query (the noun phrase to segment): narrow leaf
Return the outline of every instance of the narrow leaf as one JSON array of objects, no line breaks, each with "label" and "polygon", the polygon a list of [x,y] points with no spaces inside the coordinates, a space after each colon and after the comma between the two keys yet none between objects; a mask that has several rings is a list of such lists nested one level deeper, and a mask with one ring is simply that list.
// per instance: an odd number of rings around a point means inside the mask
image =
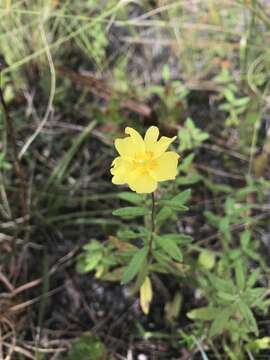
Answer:
[{"label": "narrow leaf", "polygon": [[122,192],[118,194],[117,193],[117,197],[128,202],[133,204],[138,205],[142,204],[143,200],[143,196],[132,192]]},{"label": "narrow leaf", "polygon": [[146,259],[147,255],[147,248],[145,247],[141,249],[134,255],[126,269],[122,279],[122,284],[126,284],[132,280],[140,270],[140,269],[143,265]]},{"label": "narrow leaf", "polygon": [[236,263],[235,269],[236,281],[237,286],[240,291],[244,290],[245,284],[245,274],[243,264],[244,263],[240,260],[239,259]]},{"label": "narrow leaf", "polygon": [[200,181],[203,178],[200,175],[195,172],[194,173],[190,175],[190,174],[186,176],[179,176],[176,180],[177,184],[182,185],[191,185],[196,183]]},{"label": "narrow leaf", "polygon": [[142,207],[126,207],[118,209],[114,211],[113,210],[113,215],[125,218],[130,218],[147,215],[149,212],[150,211],[146,208]]},{"label": "narrow leaf", "polygon": [[166,220],[172,217],[173,213],[172,209],[171,209],[167,207],[163,207],[158,213],[156,217],[156,222],[158,225],[162,225]]},{"label": "narrow leaf", "polygon": [[237,290],[234,285],[231,279],[226,279],[228,280],[223,279],[212,274],[209,274],[208,276],[210,281],[217,290],[223,292],[227,293],[234,294],[238,291]]},{"label": "narrow leaf", "polygon": [[158,203],[161,205],[166,206],[172,209],[172,210],[179,211],[187,211],[188,209],[189,208],[185,206],[180,204],[176,201],[172,200],[162,200]]},{"label": "narrow leaf", "polygon": [[259,333],[257,323],[255,318],[250,308],[242,301],[240,302],[239,303],[239,310],[246,321],[250,330],[250,331],[254,332],[257,337]]},{"label": "narrow leaf", "polygon": [[182,205],[184,204],[190,199],[191,195],[191,189],[186,189],[188,190],[183,191],[179,194],[172,198],[172,202],[173,201],[177,202]]},{"label": "narrow leaf", "polygon": [[210,337],[212,337],[221,334],[226,327],[227,323],[229,319],[232,314],[232,308],[225,308],[219,312],[211,326],[210,331]]},{"label": "narrow leaf", "polygon": [[212,307],[208,306],[210,307],[204,307],[192,310],[187,313],[187,317],[190,319],[195,320],[204,320],[208,321],[213,320],[217,317],[221,310],[220,308],[216,308]]},{"label": "narrow leaf", "polygon": [[156,241],[161,248],[172,258],[177,261],[182,261],[183,259],[182,253],[181,252],[175,241],[171,238],[167,237],[157,236],[156,239]]},{"label": "narrow leaf", "polygon": [[192,242],[193,238],[192,237],[188,235],[182,234],[168,233],[170,234],[165,234],[161,236],[164,240],[172,241],[178,244],[187,243],[188,243]]}]

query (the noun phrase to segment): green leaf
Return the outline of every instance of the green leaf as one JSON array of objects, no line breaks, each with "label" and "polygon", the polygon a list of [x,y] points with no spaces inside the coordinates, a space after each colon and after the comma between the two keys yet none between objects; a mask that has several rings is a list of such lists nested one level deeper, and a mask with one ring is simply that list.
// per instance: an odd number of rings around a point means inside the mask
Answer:
[{"label": "green leaf", "polygon": [[209,138],[209,134],[205,133],[199,133],[196,135],[196,139],[197,139],[199,143],[203,142]]},{"label": "green leaf", "polygon": [[173,213],[173,212],[170,208],[166,207],[162,208],[157,214],[156,218],[156,222],[158,225],[162,225],[166,220],[172,217]]},{"label": "green leaf", "polygon": [[103,256],[102,252],[96,250],[78,259],[77,266],[76,268],[79,273],[86,273],[91,271],[94,270],[102,258]]},{"label": "green leaf", "polygon": [[188,172],[191,165],[194,159],[195,155],[196,154],[192,153],[190,154],[182,160],[178,168],[179,168],[179,171],[184,171],[182,172],[186,173]]},{"label": "green leaf", "polygon": [[202,180],[207,188],[211,190],[214,193],[220,193],[220,192],[224,193],[228,193],[228,194],[232,192],[232,187],[229,186],[224,184],[217,184],[212,181],[209,180],[205,177],[201,177]]},{"label": "green leaf", "polygon": [[208,307],[204,307],[192,310],[187,313],[187,317],[192,320],[203,320],[207,321],[214,320],[219,314],[221,310],[220,308],[210,307],[210,306]]},{"label": "green leaf", "polygon": [[132,280],[137,274],[140,270],[146,260],[148,249],[145,247],[136,252],[136,253],[131,260],[126,269],[122,279],[122,284],[126,284]]},{"label": "green leaf", "polygon": [[230,222],[228,217],[225,217],[221,219],[219,224],[219,228],[220,232],[224,233],[222,234],[226,234],[230,233]]},{"label": "green leaf", "polygon": [[155,249],[153,253],[154,258],[157,260],[157,263],[154,263],[150,265],[149,269],[153,271],[167,274],[171,272],[172,272],[172,268],[170,264],[170,258],[168,255],[164,254],[163,250],[157,250]]},{"label": "green leaf", "polygon": [[241,97],[243,98],[235,99],[234,104],[234,106],[241,107],[243,106],[244,107],[250,102],[250,98],[248,97]]},{"label": "green leaf", "polygon": [[179,176],[176,180],[177,184],[182,185],[191,185],[196,183],[199,182],[202,178],[198,173],[194,172],[194,174],[190,174],[187,176]]},{"label": "green leaf", "polygon": [[141,195],[131,192],[122,192],[118,194],[117,193],[117,197],[121,199],[136,205],[139,205],[143,203],[144,199],[143,195]]},{"label": "green leaf", "polygon": [[189,208],[185,206],[180,204],[176,201],[170,200],[162,200],[158,203],[161,205],[166,206],[173,210],[178,211],[187,211],[188,209]]},{"label": "green leaf", "polygon": [[85,250],[88,252],[89,252],[97,250],[101,250],[103,247],[103,245],[99,242],[95,240],[92,240],[92,241],[84,245],[83,248]]},{"label": "green leaf", "polygon": [[223,92],[224,96],[228,102],[229,101],[231,103],[233,103],[235,101],[235,97],[233,92],[228,88],[225,88]]},{"label": "green leaf", "polygon": [[210,337],[212,337],[221,334],[225,329],[229,319],[232,314],[233,314],[234,310],[232,307],[228,307],[230,308],[220,309],[220,310],[212,324],[210,328]]},{"label": "green leaf", "polygon": [[87,255],[86,257],[86,261],[85,272],[88,272],[94,270],[97,265],[102,258],[102,252],[98,251],[94,251],[96,252],[92,252],[91,255]]},{"label": "green leaf", "polygon": [[221,217],[217,215],[212,212],[208,211],[205,211],[204,214],[210,224],[215,227],[218,228],[220,223],[222,219]]},{"label": "green leaf", "polygon": [[142,285],[145,279],[148,274],[148,266],[142,266],[139,271],[136,277],[136,279],[132,285],[129,289],[129,292],[130,296],[135,296],[139,292],[140,288]]},{"label": "green leaf", "polygon": [[241,291],[244,290],[245,284],[245,275],[244,268],[242,260],[238,260],[235,265],[235,272],[237,288]]},{"label": "green leaf", "polygon": [[219,291],[218,294],[217,292],[218,297],[227,302],[232,302],[236,300],[236,296],[238,295],[228,293],[226,292]]},{"label": "green leaf", "polygon": [[153,254],[156,259],[156,260],[164,265],[164,264],[168,264],[169,263],[171,259],[167,254],[167,253],[165,254],[162,249],[154,249],[154,250]]},{"label": "green leaf", "polygon": [[246,304],[245,302],[241,301],[237,304],[239,305],[239,310],[246,321],[250,330],[250,331],[254,332],[257,337],[259,333],[257,323],[255,318],[251,310]]},{"label": "green leaf", "polygon": [[247,281],[247,288],[252,288],[258,280],[261,274],[261,269],[259,268],[255,269],[257,270],[253,270]]},{"label": "green leaf", "polygon": [[191,189],[188,189],[180,193],[174,197],[173,196],[172,201],[179,203],[179,205],[183,205],[190,199],[191,195]]},{"label": "green leaf", "polygon": [[172,241],[178,244],[187,243],[189,243],[193,241],[193,238],[191,236],[183,234],[170,233],[168,234],[164,234],[161,236],[164,240],[165,241]]},{"label": "green leaf", "polygon": [[253,306],[259,302],[264,298],[266,291],[266,289],[265,288],[258,287],[251,289],[247,289],[242,297],[242,299],[245,303],[250,305]]},{"label": "green leaf", "polygon": [[209,274],[208,276],[210,281],[212,284],[218,291],[231,294],[235,294],[236,293],[236,289],[231,279],[225,280],[218,277],[212,274]]},{"label": "green leaf", "polygon": [[176,243],[173,239],[167,236],[163,237],[164,236],[156,236],[155,239],[159,246],[172,258],[177,261],[180,261],[180,263],[183,259],[182,253]]},{"label": "green leaf", "polygon": [[150,211],[146,208],[142,207],[125,207],[123,208],[118,209],[114,211],[113,210],[113,215],[125,218],[133,218],[135,217],[147,215],[149,212]]},{"label": "green leaf", "polygon": [[242,248],[244,249],[248,249],[249,248],[250,240],[251,242],[251,237],[252,235],[250,230],[246,230],[242,232],[240,236],[240,243]]}]

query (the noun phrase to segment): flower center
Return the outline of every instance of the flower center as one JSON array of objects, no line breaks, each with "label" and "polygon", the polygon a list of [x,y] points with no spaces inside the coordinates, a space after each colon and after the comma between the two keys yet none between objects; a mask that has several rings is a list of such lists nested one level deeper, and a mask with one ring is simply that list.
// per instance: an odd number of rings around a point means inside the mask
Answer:
[{"label": "flower center", "polygon": [[156,161],[155,161],[153,152],[149,151],[147,151],[147,152],[136,155],[136,156],[133,161],[133,170],[138,170],[142,175],[147,174],[149,170],[153,170],[156,165]]}]

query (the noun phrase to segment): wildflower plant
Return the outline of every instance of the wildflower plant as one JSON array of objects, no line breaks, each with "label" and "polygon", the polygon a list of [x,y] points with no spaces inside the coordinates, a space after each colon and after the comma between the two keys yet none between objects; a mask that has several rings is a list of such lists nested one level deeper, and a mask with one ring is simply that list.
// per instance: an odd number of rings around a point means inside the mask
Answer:
[{"label": "wildflower plant", "polygon": [[[180,273],[183,271],[183,255],[181,249],[181,244],[191,241],[190,237],[179,234],[159,234],[160,227],[166,221],[174,217],[177,212],[187,210],[185,204],[191,195],[189,190],[173,196],[166,194],[165,198],[156,201],[155,194],[159,182],[176,179],[179,155],[175,152],[166,150],[177,137],[170,138],[163,136],[158,140],[159,134],[159,129],[152,125],[147,131],[144,138],[134,129],[127,127],[125,131],[129,136],[123,139],[115,139],[115,146],[120,156],[113,161],[111,172],[113,176],[112,180],[113,184],[126,184],[138,194],[136,198],[136,206],[123,208],[114,211],[114,215],[124,218],[130,218],[141,215],[145,216],[145,225],[141,234],[141,246],[135,249],[123,272],[122,283],[127,284],[136,277],[135,290],[140,289],[140,302],[144,313],[148,314],[152,296],[152,287],[150,275],[152,271]],[[151,193],[151,202],[144,196],[139,195]],[[131,199],[127,193],[126,199],[135,201],[134,195]]]},{"label": "wildflower plant", "polygon": [[[191,195],[189,188],[179,193],[174,185],[169,191],[157,191],[159,182],[176,179],[179,156],[175,151],[167,151],[176,137],[171,138],[163,136],[159,139],[159,129],[152,125],[146,132],[144,138],[135,130],[129,127],[124,130],[128,137],[115,140],[115,146],[119,156],[113,160],[111,170],[113,183],[117,185],[127,185],[133,192],[124,191],[117,195],[123,201],[127,202],[131,205],[113,211],[113,215],[122,219],[121,224],[115,236],[111,236],[107,244],[100,246],[96,250],[96,242],[85,246],[85,253],[80,256],[78,264],[78,271],[85,272],[95,270],[98,277],[107,280],[117,280],[124,284],[132,283],[131,293],[139,292],[141,307],[144,313],[148,314],[153,295],[152,286],[152,273],[170,273],[181,277],[188,269],[184,264],[183,250],[193,239],[189,236],[170,231],[169,222],[177,220],[177,214],[189,209],[185,206]],[[135,218],[143,218],[144,221],[134,221]],[[132,223],[125,222],[132,219]]]}]

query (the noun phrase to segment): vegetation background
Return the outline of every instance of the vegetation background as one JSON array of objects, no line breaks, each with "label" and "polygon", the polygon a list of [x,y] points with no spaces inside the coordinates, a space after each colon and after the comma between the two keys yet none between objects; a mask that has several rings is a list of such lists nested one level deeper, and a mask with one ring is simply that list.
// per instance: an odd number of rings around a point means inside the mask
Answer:
[{"label": "vegetation background", "polygon": [[[269,359],[270,336],[269,304],[270,182],[269,78],[270,4],[268,0],[144,0],[138,1],[118,0],[0,0],[0,65],[1,69],[0,164],[0,359],[64,359],[69,360],[100,359]],[[102,259],[110,259],[110,250],[125,251],[122,241],[132,243],[123,229],[128,224],[130,230],[139,229],[142,220],[136,218],[126,222],[112,215],[112,211],[134,200],[111,183],[110,166],[115,155],[113,139],[123,136],[125,126],[132,126],[142,133],[151,125],[157,125],[163,135],[179,137],[175,149],[182,155],[177,180],[161,188],[159,196],[167,192],[178,193],[188,188],[192,190],[187,212],[170,215],[174,221],[164,225],[167,233],[181,234],[194,239],[182,245],[183,260],[176,264],[172,260],[170,269],[157,271],[152,275],[153,299],[148,316],[143,313],[137,294],[132,295]],[[103,278],[105,266],[113,276]],[[100,245],[93,253],[93,240]]]}]

